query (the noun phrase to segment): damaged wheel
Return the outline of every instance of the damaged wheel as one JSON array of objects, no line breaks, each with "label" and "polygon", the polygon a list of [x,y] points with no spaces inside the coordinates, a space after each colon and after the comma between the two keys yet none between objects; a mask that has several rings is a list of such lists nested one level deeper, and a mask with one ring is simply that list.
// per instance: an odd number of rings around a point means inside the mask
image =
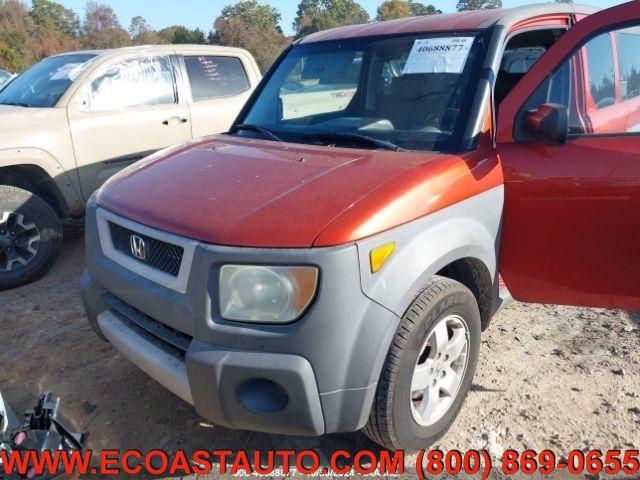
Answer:
[{"label": "damaged wheel", "polygon": [[0,186],[0,290],[12,288],[34,281],[46,273],[54,264],[59,254],[62,240],[62,231],[60,221],[55,211],[46,202],[36,195],[25,190],[10,186]]}]

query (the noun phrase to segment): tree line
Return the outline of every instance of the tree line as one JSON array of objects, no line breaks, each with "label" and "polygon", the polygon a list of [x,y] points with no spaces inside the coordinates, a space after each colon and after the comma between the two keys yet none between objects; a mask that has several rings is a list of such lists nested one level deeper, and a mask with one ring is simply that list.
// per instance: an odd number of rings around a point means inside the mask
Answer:
[{"label": "tree line", "polygon": [[[82,20],[75,12],[52,0],[32,0],[29,5],[20,0],[0,0],[0,68],[15,72],[22,71],[32,64],[48,56],[72,50],[114,48],[133,45],[162,44],[216,44],[245,48],[254,55],[261,69],[267,69],[282,50],[295,39],[318,31],[339,26],[442,13],[436,6],[412,0],[385,0],[380,3],[374,20],[356,0],[300,0],[293,26],[294,36],[286,36],[281,27],[281,14],[273,6],[254,0],[244,0],[225,6],[215,20],[208,34],[198,28],[193,29],[182,25],[172,25],[159,30],[152,29],[142,16],[134,16],[127,30],[121,23],[113,9],[108,5],[94,1],[88,1]],[[498,8],[502,7],[502,0],[458,0],[457,11]]]}]

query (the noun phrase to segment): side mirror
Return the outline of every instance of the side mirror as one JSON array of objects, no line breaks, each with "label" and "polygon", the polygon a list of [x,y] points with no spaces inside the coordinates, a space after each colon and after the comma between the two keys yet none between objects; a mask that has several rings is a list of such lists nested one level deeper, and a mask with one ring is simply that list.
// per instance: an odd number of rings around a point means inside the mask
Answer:
[{"label": "side mirror", "polygon": [[549,103],[541,105],[538,109],[527,111],[524,117],[524,127],[526,132],[534,136],[536,139],[548,144],[561,146],[566,144],[568,138],[569,128],[568,110],[566,106],[558,104]]}]

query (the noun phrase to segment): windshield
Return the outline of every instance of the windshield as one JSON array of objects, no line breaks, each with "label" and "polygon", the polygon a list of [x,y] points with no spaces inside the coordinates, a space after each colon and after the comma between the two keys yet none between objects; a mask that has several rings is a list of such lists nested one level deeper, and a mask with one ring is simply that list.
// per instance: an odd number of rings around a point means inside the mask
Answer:
[{"label": "windshield", "polygon": [[0,91],[0,104],[30,107],[53,107],[67,90],[71,84],[87,66],[91,59],[96,57],[92,54],[73,54],[48,58],[38,63],[20,75]]},{"label": "windshield", "polygon": [[262,135],[257,127],[268,130],[283,140],[302,143],[378,148],[391,145],[394,149],[446,151],[455,151],[459,145],[484,53],[480,34],[474,32],[362,38],[295,45],[274,71],[240,122],[245,128],[232,128],[236,134],[255,137]]}]

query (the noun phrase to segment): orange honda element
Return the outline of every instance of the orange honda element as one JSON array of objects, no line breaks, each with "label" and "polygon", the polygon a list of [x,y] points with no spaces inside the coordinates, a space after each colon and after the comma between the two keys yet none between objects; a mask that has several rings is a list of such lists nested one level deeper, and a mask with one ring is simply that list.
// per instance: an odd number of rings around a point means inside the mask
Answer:
[{"label": "orange honda element", "polygon": [[94,330],[154,379],[193,406],[204,418],[226,427],[299,435],[314,435],[361,430],[387,448],[421,449],[437,441],[453,423],[472,384],[482,332],[511,295],[519,301],[640,309],[640,29],[640,1],[601,11],[566,3],[431,16],[334,29],[305,37],[285,51],[257,88],[228,133],[192,141],[148,157],[110,179],[91,200],[87,213],[87,270],[82,280],[83,298]]}]

